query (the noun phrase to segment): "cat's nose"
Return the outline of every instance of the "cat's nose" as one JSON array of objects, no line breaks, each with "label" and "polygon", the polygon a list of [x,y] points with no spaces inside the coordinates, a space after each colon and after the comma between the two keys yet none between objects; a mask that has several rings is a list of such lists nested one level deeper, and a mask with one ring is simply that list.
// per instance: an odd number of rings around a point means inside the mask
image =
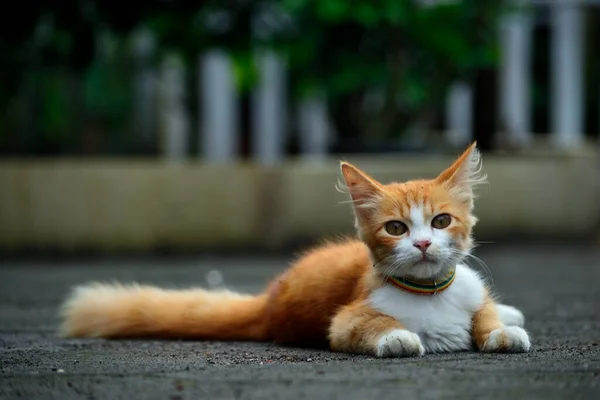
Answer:
[{"label": "cat's nose", "polygon": [[429,240],[421,240],[413,243],[414,247],[420,249],[424,254],[428,248],[431,244],[431,241]]}]

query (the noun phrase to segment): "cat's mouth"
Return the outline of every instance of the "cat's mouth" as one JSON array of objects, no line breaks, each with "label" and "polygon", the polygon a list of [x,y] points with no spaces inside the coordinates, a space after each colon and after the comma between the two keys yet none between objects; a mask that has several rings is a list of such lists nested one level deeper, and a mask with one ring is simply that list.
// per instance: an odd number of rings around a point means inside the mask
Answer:
[{"label": "cat's mouth", "polygon": [[434,263],[437,261],[434,258],[426,254],[424,254],[416,261],[415,261],[414,265],[417,265]]}]

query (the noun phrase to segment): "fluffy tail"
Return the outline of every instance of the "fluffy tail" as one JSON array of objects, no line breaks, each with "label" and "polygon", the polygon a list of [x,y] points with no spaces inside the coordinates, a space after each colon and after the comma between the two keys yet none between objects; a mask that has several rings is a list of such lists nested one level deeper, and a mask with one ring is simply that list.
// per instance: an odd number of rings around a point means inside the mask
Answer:
[{"label": "fluffy tail", "polygon": [[62,307],[61,314],[63,322],[59,333],[64,337],[147,338],[171,338],[215,340],[241,340],[260,341],[267,340],[265,313],[267,295],[252,296],[239,294],[228,291],[209,291],[201,289],[179,290],[167,290],[149,286],[95,283],[88,285],[76,287]]}]

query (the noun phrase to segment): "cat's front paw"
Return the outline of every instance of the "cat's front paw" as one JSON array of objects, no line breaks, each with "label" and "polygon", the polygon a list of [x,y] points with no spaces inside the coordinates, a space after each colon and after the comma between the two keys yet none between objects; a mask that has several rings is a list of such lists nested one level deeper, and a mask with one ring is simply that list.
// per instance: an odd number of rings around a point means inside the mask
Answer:
[{"label": "cat's front paw", "polygon": [[491,332],[488,339],[482,347],[481,351],[486,352],[504,352],[515,353],[528,352],[531,345],[527,332],[522,328],[515,326],[510,326],[494,330]]},{"label": "cat's front paw", "polygon": [[425,350],[418,335],[407,330],[400,329],[396,329],[384,335],[379,339],[376,352],[377,357],[401,357],[422,356],[425,352]]}]

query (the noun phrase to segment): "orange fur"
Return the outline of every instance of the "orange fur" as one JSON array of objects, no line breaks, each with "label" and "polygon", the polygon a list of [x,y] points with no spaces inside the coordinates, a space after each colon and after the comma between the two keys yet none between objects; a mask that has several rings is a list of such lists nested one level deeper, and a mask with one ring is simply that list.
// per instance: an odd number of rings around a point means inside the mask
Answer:
[{"label": "orange fur", "polygon": [[[355,206],[359,239],[326,244],[308,252],[287,271],[270,283],[264,293],[256,296],[241,295],[229,292],[212,292],[201,289],[175,291],[146,286],[129,286],[118,284],[94,284],[77,288],[63,307],[62,335],[70,337],[139,337],[274,341],[283,344],[306,345],[329,345],[333,350],[371,354],[375,354],[378,340],[391,330],[402,329],[402,324],[394,319],[369,308],[366,301],[370,293],[381,285],[389,267],[386,262],[399,238],[387,234],[383,228],[385,221],[408,218],[410,204],[421,204],[427,217],[442,213],[452,214],[453,222],[447,229],[458,250],[467,252],[472,247],[471,230],[476,220],[472,215],[472,185],[477,179],[468,163],[473,161],[474,143],[453,165],[433,180],[421,180],[383,185],[348,163],[342,163],[341,169]],[[481,348],[490,331],[499,327],[493,303],[488,297],[484,308],[477,313],[474,320],[474,339]]]},{"label": "orange fur", "polygon": [[[499,318],[495,304],[488,293],[486,293],[484,305],[473,317],[473,333],[472,331],[473,338],[478,349],[483,349],[492,331],[503,328],[503,325]],[[506,339],[500,349],[501,350],[506,349]]]},{"label": "orange fur", "polygon": [[77,337],[104,337],[108,338],[125,337],[193,338],[202,339],[218,338],[224,340],[266,340],[265,332],[264,313],[266,305],[266,296],[248,296],[227,291],[211,292],[202,289],[180,290],[167,290],[148,286],[112,284],[93,284],[76,288],[71,298],[63,306],[64,323],[61,328],[62,335]]},{"label": "orange fur", "polygon": [[395,329],[404,329],[401,323],[391,317],[376,311],[372,309],[359,300],[352,303],[341,308],[332,321],[330,328],[329,338],[332,350],[342,352],[356,352],[366,354],[372,354],[377,347],[378,342],[382,335],[390,332]]}]

